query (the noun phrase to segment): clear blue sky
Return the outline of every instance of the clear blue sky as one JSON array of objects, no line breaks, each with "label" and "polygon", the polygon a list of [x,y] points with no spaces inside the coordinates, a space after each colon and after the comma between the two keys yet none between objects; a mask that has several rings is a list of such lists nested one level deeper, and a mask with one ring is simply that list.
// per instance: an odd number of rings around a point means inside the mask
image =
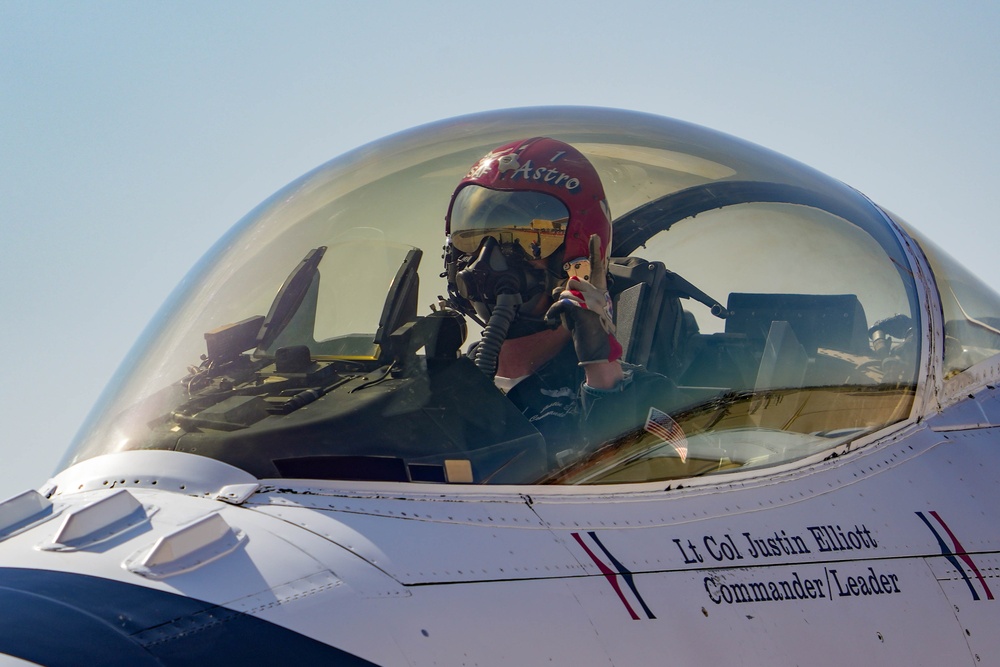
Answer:
[{"label": "clear blue sky", "polygon": [[1000,141],[1000,2],[669,2],[357,2],[56,2],[0,0],[0,350],[4,351],[0,387],[0,498],[43,483],[119,362],[166,295],[215,239],[252,207],[298,175],[357,145],[424,122],[487,109],[547,104],[574,104],[619,107],[676,117],[735,134],[800,160],[856,187],[921,229],[993,286],[1000,286],[997,163]]}]

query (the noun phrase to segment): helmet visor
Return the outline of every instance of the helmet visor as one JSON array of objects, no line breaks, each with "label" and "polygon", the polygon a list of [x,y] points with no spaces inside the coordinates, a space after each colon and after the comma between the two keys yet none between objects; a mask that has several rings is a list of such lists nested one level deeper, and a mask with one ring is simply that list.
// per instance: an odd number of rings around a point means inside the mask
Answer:
[{"label": "helmet visor", "polygon": [[567,207],[556,197],[544,193],[529,191],[506,191],[492,190],[476,185],[467,185],[458,192],[453,203],[450,219],[450,237],[452,245],[461,252],[469,254],[476,251],[485,237],[491,236],[501,244],[519,243],[528,255],[535,259],[548,258],[563,242],[569,217]]}]

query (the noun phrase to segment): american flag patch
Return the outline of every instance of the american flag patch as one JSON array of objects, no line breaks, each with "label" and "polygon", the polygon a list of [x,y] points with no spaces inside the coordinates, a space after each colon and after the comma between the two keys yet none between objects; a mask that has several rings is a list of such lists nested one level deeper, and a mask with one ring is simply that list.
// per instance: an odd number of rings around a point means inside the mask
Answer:
[{"label": "american flag patch", "polygon": [[686,461],[688,450],[688,443],[682,429],[668,414],[655,408],[651,407],[648,414],[644,430],[654,435],[673,447],[678,453],[682,462]]}]

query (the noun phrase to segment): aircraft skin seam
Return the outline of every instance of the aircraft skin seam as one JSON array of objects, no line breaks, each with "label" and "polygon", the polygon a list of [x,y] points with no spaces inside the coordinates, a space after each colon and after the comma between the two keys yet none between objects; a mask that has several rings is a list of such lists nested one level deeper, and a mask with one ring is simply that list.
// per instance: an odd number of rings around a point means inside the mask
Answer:
[{"label": "aircraft skin seam", "polygon": [[[536,499],[518,491],[519,498],[509,495],[464,496],[445,498],[425,494],[389,497],[377,493],[352,495],[341,492],[324,493],[314,488],[300,489],[262,486],[254,496],[257,500],[248,500],[244,506],[274,506],[303,507],[281,498],[279,494],[326,497],[357,501],[375,500],[393,500],[407,502],[435,502],[460,504],[481,502],[519,504],[527,499],[527,503],[565,500],[567,502],[592,502],[596,500],[616,502],[645,501],[653,494],[686,491],[685,498],[697,494],[715,495],[720,491],[753,489],[821,473],[833,467],[847,465],[858,457],[876,453],[926,428],[926,419],[919,419],[911,416],[867,436],[850,442],[833,451],[816,453],[813,457],[824,457],[809,464],[793,461],[779,468],[743,473],[754,476],[743,480],[720,480],[717,486],[702,482],[704,478],[694,478],[678,480],[665,488],[625,491],[613,494],[612,501],[608,491],[592,492],[596,498],[584,494],[559,496],[559,492],[536,494]],[[329,505],[325,508],[308,506],[312,509],[328,509],[340,512],[374,516],[392,516],[363,509],[344,508]],[[418,515],[394,517],[405,519],[422,519]]]},{"label": "aircraft skin seam", "polygon": [[[732,571],[759,571],[792,567],[816,565],[816,561],[799,560],[785,562],[731,565],[719,565],[649,569],[637,569],[629,570],[630,575],[667,575]],[[444,586],[480,585],[498,583],[520,583],[532,581],[553,582],[607,577],[606,573],[599,571],[578,574],[556,575],[548,575],[537,577],[514,577],[407,583],[402,585],[408,588],[417,589]],[[939,559],[946,558],[944,554],[927,552],[908,555],[846,558],[823,560],[821,564],[843,565],[856,564],[906,562],[915,559]],[[966,555],[975,556],[1000,555],[1000,551],[969,551]],[[987,579],[1000,579],[1000,573],[989,576],[983,575]],[[997,571],[999,568],[980,568],[989,571]],[[951,580],[950,578],[937,577],[938,581]]]},{"label": "aircraft skin seam", "polygon": [[[804,468],[792,468],[768,477],[762,477],[742,483],[722,482],[727,488],[702,486],[692,487],[679,486],[673,489],[650,491],[633,491],[625,498],[626,493],[616,494],[611,498],[607,497],[608,491],[595,491],[593,496],[563,496],[544,494],[531,498],[522,493],[516,501],[511,495],[498,500],[493,497],[483,498],[465,498],[440,500],[436,498],[416,497],[396,497],[391,500],[403,502],[449,503],[458,505],[499,504],[508,503],[518,505],[523,502],[529,506],[552,504],[582,504],[598,501],[614,503],[645,502],[658,499],[657,495],[681,491],[690,491],[683,497],[690,498],[699,495],[716,495],[720,492],[752,490],[825,473],[832,469],[853,464],[861,457],[875,455],[919,431],[927,430],[927,425],[914,423],[902,423],[903,430],[885,434],[877,440],[852,449],[834,458],[827,458]],[[447,520],[429,515],[399,515],[393,512],[338,507],[331,505],[320,507],[282,502],[282,498],[269,498],[269,490],[263,489],[257,493],[267,498],[245,503],[244,507],[299,507],[314,510],[394,519],[452,523],[467,525],[484,525],[481,520],[456,520],[449,516]],[[491,521],[488,525],[498,528],[545,529],[548,525],[530,525],[496,524]],[[302,492],[282,488],[273,493],[292,493],[298,495]],[[385,500],[381,498],[362,498],[348,497],[352,500]],[[945,441],[925,447],[926,451]]]},{"label": "aircraft skin seam", "polygon": [[[239,610],[240,613],[245,613],[251,615],[258,615],[270,609],[277,608],[320,593],[337,588],[344,584],[339,581],[334,581],[326,584],[308,589],[286,597],[280,598],[266,604]],[[234,604],[228,602],[226,606]]]},{"label": "aircraft skin seam", "polygon": [[[845,482],[838,480],[837,485],[833,488],[808,493],[796,498],[782,499],[778,502],[770,503],[766,506],[752,507],[720,510],[717,515],[708,515],[702,514],[686,519],[658,523],[654,524],[650,523],[639,526],[598,526],[587,524],[578,525],[580,529],[623,530],[648,527],[665,527],[685,525],[699,522],[709,519],[725,516],[750,514],[779,507],[787,507],[835,492],[839,489],[865,481],[873,475],[880,474],[917,458],[941,445],[948,443],[948,438],[943,439],[925,446],[909,455],[891,462],[885,461],[875,469],[870,469],[861,476]],[[566,528],[548,524],[550,528],[555,529]],[[848,465],[850,461],[843,464]]]},{"label": "aircraft skin seam", "polygon": [[[946,435],[940,440],[893,461],[883,460],[851,480],[839,481],[837,487],[805,493],[795,498],[782,499],[764,506],[719,510],[717,517],[738,514],[748,514],[780,507],[786,507],[834,492],[841,488],[851,486],[917,458],[941,445],[949,443]],[[537,498],[524,502],[538,519],[539,523],[515,525],[492,521],[486,523],[479,521],[446,519],[437,517],[403,516],[373,511],[347,511],[335,508],[307,508],[315,511],[352,514],[360,516],[408,521],[420,521],[435,524],[443,524],[476,527],[488,526],[493,529],[544,530],[560,530],[566,527],[550,523],[538,514],[538,508],[544,508],[548,498],[541,499]],[[714,516],[700,514],[691,518],[638,525],[608,526],[580,525],[580,528],[597,528],[609,530],[623,530],[646,527],[662,527],[683,525],[699,522]],[[615,501],[620,503],[637,502],[649,502],[659,500],[647,497]],[[305,526],[300,526],[329,541],[332,537],[317,532]],[[839,459],[838,468],[857,463]],[[829,472],[831,467],[821,471],[813,471],[811,475]],[[876,451],[869,450],[862,453],[868,455],[878,455]],[[301,525],[284,517],[278,517],[297,526]],[[766,486],[779,486],[781,481],[775,481]],[[901,441],[884,443],[887,448]],[[254,504],[259,507],[270,506],[265,503]],[[748,489],[729,489],[735,491]]]}]

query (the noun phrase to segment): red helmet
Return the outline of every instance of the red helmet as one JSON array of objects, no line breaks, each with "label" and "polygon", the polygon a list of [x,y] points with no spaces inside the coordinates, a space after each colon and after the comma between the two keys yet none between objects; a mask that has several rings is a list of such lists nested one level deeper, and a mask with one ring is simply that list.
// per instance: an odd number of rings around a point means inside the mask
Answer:
[{"label": "red helmet", "polygon": [[516,141],[496,148],[476,163],[454,191],[446,219],[446,231],[454,248],[465,255],[476,252],[485,237],[492,236],[501,244],[518,242],[533,259],[545,259],[565,243],[564,262],[589,257],[589,238],[594,234],[600,236],[602,252],[606,258],[611,242],[611,220],[602,183],[593,165],[575,148],[563,142],[549,138],[537,137]]}]

